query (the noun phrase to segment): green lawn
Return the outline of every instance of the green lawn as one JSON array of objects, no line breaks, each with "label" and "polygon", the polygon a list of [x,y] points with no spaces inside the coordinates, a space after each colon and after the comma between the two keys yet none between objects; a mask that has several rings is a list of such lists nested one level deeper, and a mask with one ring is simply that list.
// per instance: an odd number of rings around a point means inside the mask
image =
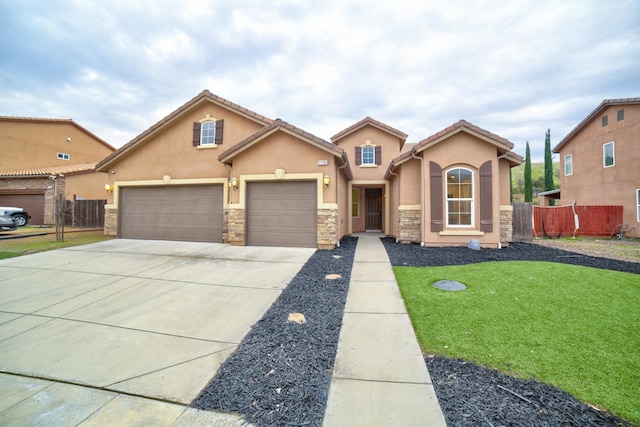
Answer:
[{"label": "green lawn", "polygon": [[[14,257],[32,253],[92,243],[109,239],[113,237],[103,235],[105,234],[101,229],[100,231],[78,232],[71,232],[65,233],[64,241],[55,241],[55,235],[50,234],[43,236],[37,236],[14,239],[0,240],[0,259]],[[34,233],[39,231],[34,228]]]},{"label": "green lawn", "polygon": [[[640,425],[640,275],[554,263],[514,261],[510,262],[492,262],[459,266],[414,268],[410,267],[393,267],[419,341],[425,352],[469,360],[526,378],[532,377],[540,381],[552,384],[572,394],[581,400],[609,410]],[[451,279],[466,283],[468,290],[455,292],[442,291],[431,286],[436,280]]]}]

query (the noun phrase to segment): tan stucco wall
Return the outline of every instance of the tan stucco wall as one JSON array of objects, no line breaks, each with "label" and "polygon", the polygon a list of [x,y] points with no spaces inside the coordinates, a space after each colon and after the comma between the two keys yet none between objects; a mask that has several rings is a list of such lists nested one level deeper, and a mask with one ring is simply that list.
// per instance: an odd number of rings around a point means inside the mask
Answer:
[{"label": "tan stucco wall", "polygon": [[[69,123],[45,123],[26,121],[20,121],[0,120],[0,153],[11,153],[10,157],[6,155],[0,156],[0,171],[12,171],[55,166],[65,166],[83,163],[97,163],[111,153],[113,149],[105,145],[77,127]],[[58,152],[70,155],[69,160],[62,160],[57,158]]]},{"label": "tan stucco wall", "polygon": [[[582,129],[576,136],[559,150],[561,171],[560,176],[561,204],[570,204],[574,201],[579,205],[623,205],[623,222],[635,228],[627,236],[640,237],[640,223],[637,218],[637,209],[636,190],[640,188],[640,143],[637,138],[640,133],[640,105],[615,105],[607,108]],[[603,144],[614,141],[615,166],[603,168]],[[565,155],[572,155],[573,175],[565,176]],[[616,119],[617,111],[624,107],[624,120],[619,122]],[[601,117],[608,115],[608,126],[602,127]]]},{"label": "tan stucco wall", "polygon": [[65,176],[66,185],[65,196],[67,200],[73,200],[75,195],[76,198],[82,198],[88,200],[98,200],[107,199],[108,194],[104,187],[108,177],[106,173],[98,172],[87,172],[89,173],[72,174],[74,175],[69,174]]},{"label": "tan stucco wall", "polygon": [[[459,246],[468,244],[469,240],[474,239],[478,240],[481,245],[488,247],[496,247],[500,245],[500,186],[498,182],[500,178],[496,147],[489,143],[464,132],[459,132],[427,149],[421,153],[425,159],[424,181],[425,185],[425,220],[422,226],[426,245],[452,245]],[[434,161],[442,167],[443,173],[443,194],[446,194],[446,171],[452,168],[463,167],[473,171],[474,181],[474,215],[473,226],[469,228],[447,227],[446,209],[443,213],[444,227],[443,232],[431,232],[430,192],[429,161]],[[488,160],[492,160],[493,206],[493,232],[480,232],[480,204],[479,167]]]},{"label": "tan stucco wall", "polygon": [[[348,155],[355,180],[378,180],[383,179],[389,163],[400,154],[400,147],[401,141],[396,137],[373,126],[368,125],[358,130],[335,142],[339,147],[343,148]],[[382,147],[381,165],[369,166],[356,165],[355,156],[355,147],[364,145],[368,139],[372,145]]]}]

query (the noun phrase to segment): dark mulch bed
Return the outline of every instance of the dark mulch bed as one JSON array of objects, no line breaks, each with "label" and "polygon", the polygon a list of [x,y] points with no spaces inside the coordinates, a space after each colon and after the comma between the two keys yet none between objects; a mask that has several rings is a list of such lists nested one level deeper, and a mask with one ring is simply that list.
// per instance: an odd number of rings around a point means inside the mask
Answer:
[{"label": "dark mulch bed", "polygon": [[[441,406],[449,426],[632,426],[628,422],[584,404],[560,389],[531,380],[523,380],[468,362],[436,356],[426,356],[425,360]],[[640,274],[640,264],[616,260],[588,256],[528,243],[512,243],[508,248],[472,250],[465,247],[439,248],[397,244],[394,239],[384,238],[383,242],[393,266],[434,266],[457,265],[490,261],[502,261],[517,260],[557,262]]]},{"label": "dark mulch bed", "polygon": [[[246,421],[259,426],[274,425],[307,425],[320,426],[323,419],[342,320],[357,238],[345,237],[340,247],[330,251],[316,251],[281,294],[260,321],[255,324],[233,355],[223,363],[216,375],[193,403],[195,408],[242,414]],[[303,313],[307,322],[300,324],[287,321],[289,313]],[[342,278],[335,280],[324,279],[327,274],[340,274]]]},{"label": "dark mulch bed", "polygon": [[393,266],[435,266],[458,265],[490,261],[512,261],[516,260],[556,262],[640,274],[640,263],[630,262],[605,258],[593,257],[576,253],[529,243],[513,243],[502,249],[482,249],[477,251],[462,247],[439,248],[435,247],[423,247],[417,244],[396,244],[394,239],[385,237],[382,241]]}]

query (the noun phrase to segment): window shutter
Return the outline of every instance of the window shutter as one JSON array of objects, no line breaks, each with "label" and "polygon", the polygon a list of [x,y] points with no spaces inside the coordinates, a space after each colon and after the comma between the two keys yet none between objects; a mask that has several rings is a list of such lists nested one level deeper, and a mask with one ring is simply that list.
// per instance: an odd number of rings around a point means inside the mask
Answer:
[{"label": "window shutter", "polygon": [[430,190],[431,198],[430,202],[431,210],[431,232],[438,232],[443,230],[443,207],[442,168],[436,163],[430,160]]},{"label": "window shutter", "polygon": [[377,165],[381,165],[381,146],[376,146],[375,149],[375,164]]},{"label": "window shutter", "polygon": [[360,147],[355,147],[355,165],[361,165],[362,159],[362,148]]},{"label": "window shutter", "polygon": [[193,146],[197,146],[200,145],[201,127],[201,123],[197,122],[193,122],[193,135],[192,142]]},{"label": "window shutter", "polygon": [[493,212],[492,183],[492,162],[489,160],[481,165],[480,170],[480,231],[489,232],[493,232]]},{"label": "window shutter", "polygon": [[219,118],[216,122],[215,129],[215,145],[219,145],[223,143],[223,136],[224,120]]}]

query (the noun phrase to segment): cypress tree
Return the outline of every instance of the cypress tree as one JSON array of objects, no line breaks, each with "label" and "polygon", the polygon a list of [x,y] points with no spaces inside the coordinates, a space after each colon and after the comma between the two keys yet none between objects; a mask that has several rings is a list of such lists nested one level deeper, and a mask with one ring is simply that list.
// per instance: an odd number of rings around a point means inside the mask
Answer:
[{"label": "cypress tree", "polygon": [[532,202],[533,196],[532,176],[531,165],[531,158],[529,144],[527,140],[526,145],[525,165],[524,174],[524,202]]},{"label": "cypress tree", "polygon": [[[550,133],[550,129],[548,129],[545,136],[545,146],[544,169],[544,191],[554,190],[553,166],[551,151]],[[554,206],[555,199],[550,199],[549,202],[550,206]]]}]

